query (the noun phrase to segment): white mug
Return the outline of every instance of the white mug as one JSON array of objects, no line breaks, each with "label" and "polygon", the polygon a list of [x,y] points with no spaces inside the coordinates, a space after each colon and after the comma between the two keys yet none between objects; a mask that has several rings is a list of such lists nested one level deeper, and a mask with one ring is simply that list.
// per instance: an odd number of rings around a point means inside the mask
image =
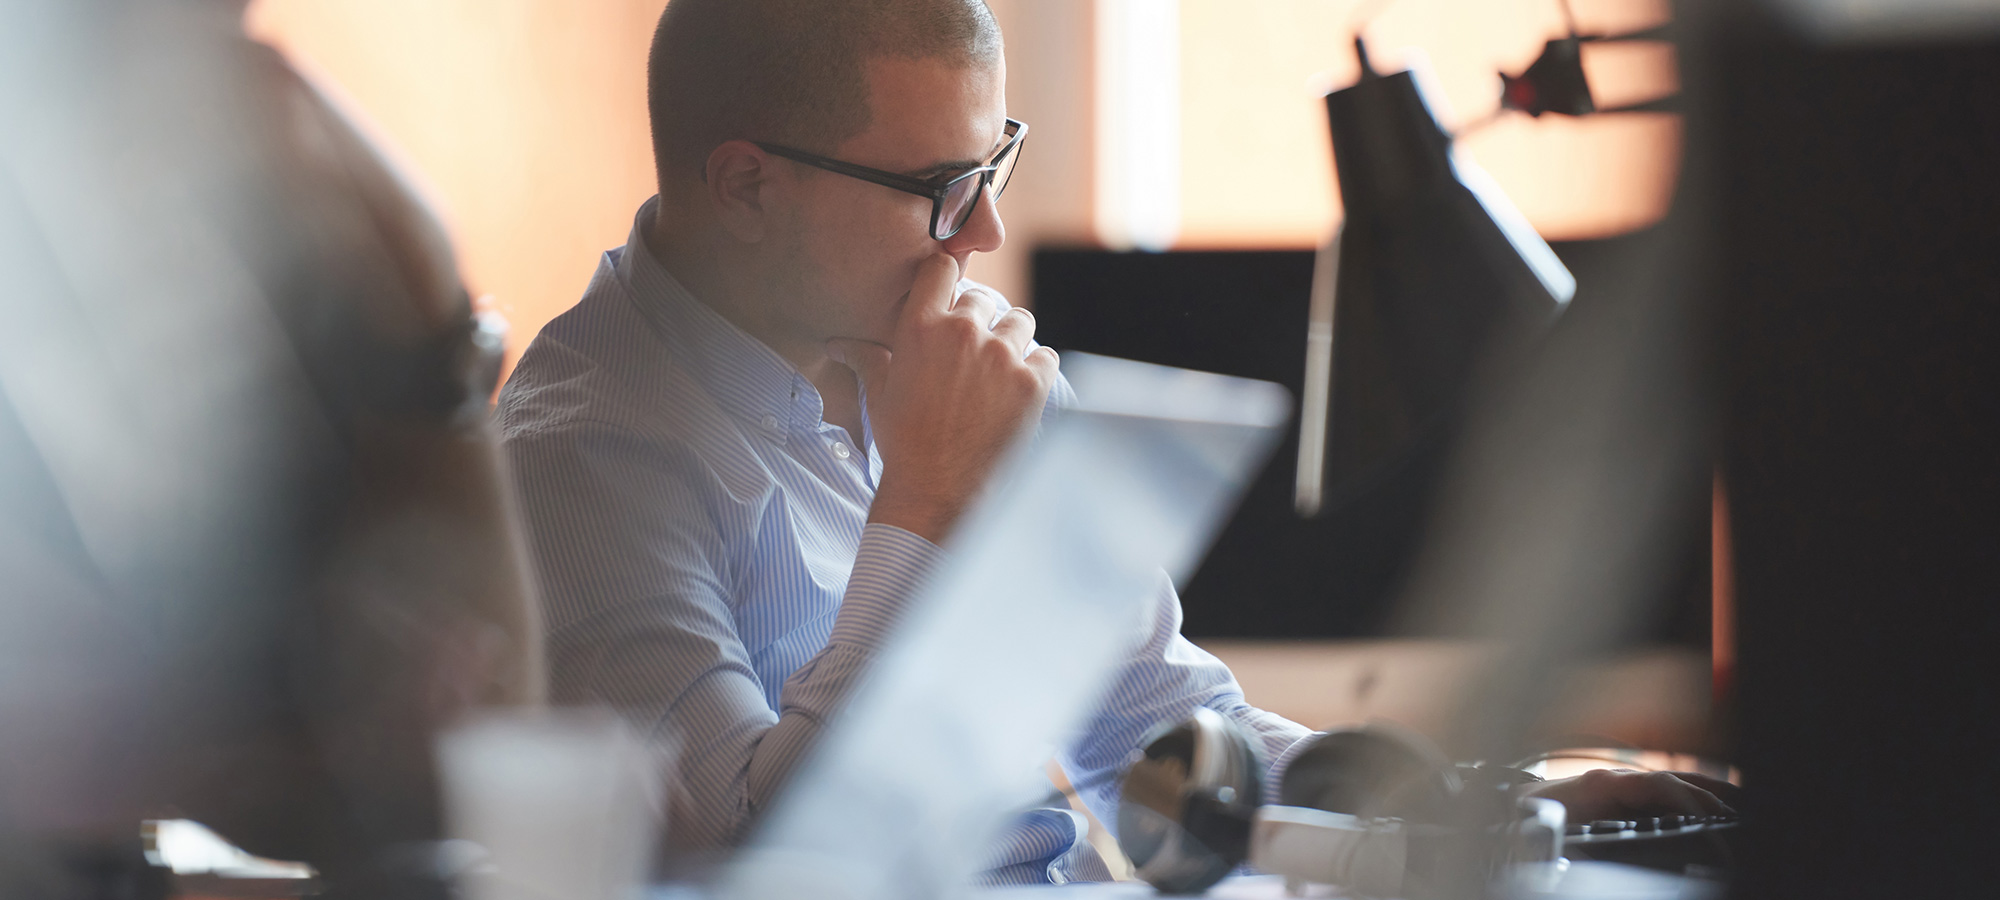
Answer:
[{"label": "white mug", "polygon": [[641,894],[654,847],[664,827],[664,798],[660,789],[667,753],[642,741],[615,713],[594,709],[477,712],[440,736],[436,749],[449,835],[484,850],[484,857],[461,874],[461,885],[471,900],[632,900]]}]

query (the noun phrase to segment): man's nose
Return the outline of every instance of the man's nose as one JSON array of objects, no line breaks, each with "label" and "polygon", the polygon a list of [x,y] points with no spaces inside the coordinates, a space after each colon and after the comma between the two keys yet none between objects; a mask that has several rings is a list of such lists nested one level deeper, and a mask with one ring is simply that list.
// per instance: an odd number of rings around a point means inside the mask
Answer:
[{"label": "man's nose", "polygon": [[976,252],[993,252],[1001,247],[1005,240],[1005,228],[998,211],[991,187],[982,187],[982,195],[966,223],[958,232],[942,242],[944,250],[958,260],[962,269],[969,255]]}]

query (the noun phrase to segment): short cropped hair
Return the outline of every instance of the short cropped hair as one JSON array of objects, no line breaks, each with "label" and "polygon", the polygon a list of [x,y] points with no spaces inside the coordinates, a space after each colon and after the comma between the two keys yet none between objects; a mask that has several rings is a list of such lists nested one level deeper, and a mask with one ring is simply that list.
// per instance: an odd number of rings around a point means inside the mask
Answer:
[{"label": "short cropped hair", "polygon": [[936,59],[956,68],[996,65],[1003,49],[1000,30],[984,0],[671,0],[659,22],[649,55],[648,102],[656,165],[663,188],[673,175],[700,175],[713,148],[731,139],[749,139],[782,143],[823,152],[866,130],[871,120],[866,62],[874,58]]}]

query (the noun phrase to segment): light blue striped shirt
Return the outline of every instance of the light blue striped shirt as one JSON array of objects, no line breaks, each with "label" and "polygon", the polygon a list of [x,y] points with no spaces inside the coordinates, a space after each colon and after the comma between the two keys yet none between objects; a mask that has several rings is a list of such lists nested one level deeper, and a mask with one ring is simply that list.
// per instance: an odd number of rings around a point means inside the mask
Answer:
[{"label": "light blue striped shirt", "polygon": [[[581,301],[539,332],[500,395],[499,416],[545,604],[553,696],[560,702],[614,705],[678,754],[667,819],[671,843],[683,849],[714,848],[738,843],[853,687],[911,594],[940,559],[940,549],[909,531],[865,521],[883,466],[869,433],[856,436],[824,421],[816,388],[779,355],[692,297],[651,255],[642,236],[654,217],[655,199],[641,208],[626,246],[607,252]],[[1115,823],[1117,771],[1151,728],[1205,704],[1260,736],[1266,759],[1281,762],[1308,729],[1248,706],[1227,667],[1180,636],[1179,600],[1164,577],[1151,637],[1125,662],[1099,713],[1057,757],[1090,809],[1109,825]],[[1083,839],[1083,818],[1069,809],[1026,812],[995,851],[987,882],[1013,883],[1104,878],[1107,870]],[[1054,406],[1074,396],[1062,381],[1049,399]]]}]

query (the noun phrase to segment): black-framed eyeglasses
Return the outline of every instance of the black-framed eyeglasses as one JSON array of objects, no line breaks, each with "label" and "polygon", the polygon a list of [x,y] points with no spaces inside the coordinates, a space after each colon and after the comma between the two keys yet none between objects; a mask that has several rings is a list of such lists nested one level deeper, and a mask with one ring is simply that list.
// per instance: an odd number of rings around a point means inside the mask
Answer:
[{"label": "black-framed eyeglasses", "polygon": [[956,234],[968,222],[987,186],[991,185],[995,200],[1003,192],[1019,157],[1019,148],[1028,130],[1025,123],[1010,118],[1005,120],[1003,144],[986,165],[929,179],[921,179],[842,161],[771,143],[752,142],[766,152],[807,165],[929,198],[932,202],[930,233],[935,240],[945,240]]}]

